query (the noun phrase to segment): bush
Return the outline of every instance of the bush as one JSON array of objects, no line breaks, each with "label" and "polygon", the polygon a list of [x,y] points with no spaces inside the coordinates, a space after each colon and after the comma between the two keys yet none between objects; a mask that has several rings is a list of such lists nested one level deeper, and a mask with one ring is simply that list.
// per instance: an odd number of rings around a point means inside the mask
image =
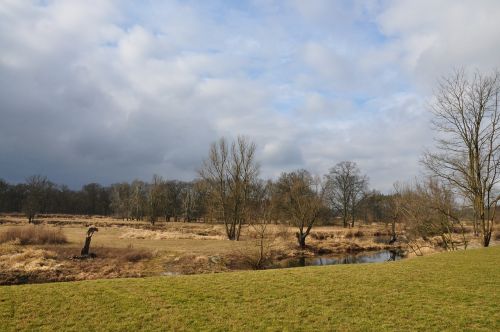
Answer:
[{"label": "bush", "polygon": [[352,232],[350,231],[345,234],[345,238],[349,238],[348,239],[355,237],[356,238],[365,236],[364,235],[364,233],[360,230],[356,230],[358,231]]},{"label": "bush", "polygon": [[460,234],[465,233],[465,234],[472,233],[473,229],[470,227],[462,227],[458,225],[454,225],[452,231],[452,232],[456,234]]},{"label": "bush", "polygon": [[378,231],[374,231],[373,234],[374,237],[389,236],[391,235],[391,232],[387,231],[382,231],[376,230]]},{"label": "bush", "polygon": [[314,232],[310,233],[310,235],[312,239],[321,240],[326,240],[330,238],[334,238],[335,236],[335,234],[330,232],[323,232],[317,231],[319,232]]},{"label": "bush", "polygon": [[66,237],[60,228],[30,225],[31,226],[13,226],[6,229],[0,233],[0,243],[14,241],[22,245],[30,245],[53,244],[64,244],[68,242]]},{"label": "bush", "polygon": [[144,249],[135,249],[131,247],[129,247],[123,258],[127,261],[130,262],[137,262],[142,260],[151,259],[153,256],[152,252]]}]

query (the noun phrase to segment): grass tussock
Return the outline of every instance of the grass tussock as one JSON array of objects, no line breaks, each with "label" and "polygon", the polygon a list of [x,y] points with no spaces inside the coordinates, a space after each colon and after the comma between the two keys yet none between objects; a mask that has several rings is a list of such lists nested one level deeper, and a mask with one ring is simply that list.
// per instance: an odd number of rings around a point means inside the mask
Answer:
[{"label": "grass tussock", "polygon": [[55,244],[64,244],[68,242],[66,237],[60,228],[56,228],[43,226],[30,225],[28,226],[17,226],[9,227],[0,233],[0,243],[11,242],[15,242],[21,245],[32,245]]},{"label": "grass tussock", "polygon": [[97,247],[91,250],[97,255],[95,259],[81,260],[73,259],[73,256],[79,252],[79,248],[55,245],[49,245],[42,248],[16,245],[11,242],[0,245],[0,285],[7,285],[31,283],[42,283],[60,281],[66,281],[129,277],[140,277],[154,273],[158,274],[158,269],[163,270],[163,266],[157,266],[155,262],[158,252],[133,247],[123,248],[113,248]]},{"label": "grass tussock", "polygon": [[180,230],[169,230],[165,231],[155,230],[139,229],[129,228],[119,237],[122,239],[140,239],[157,240],[180,239],[210,240],[221,240],[225,239],[225,236],[206,231],[193,232],[193,233],[178,231]]},{"label": "grass tussock", "polygon": [[145,249],[136,249],[132,247],[129,247],[126,253],[124,254],[123,259],[127,261],[128,262],[137,262],[150,259],[154,257],[153,252],[150,251]]},{"label": "grass tussock", "polygon": [[354,238],[359,238],[365,236],[365,234],[364,232],[360,230],[355,230],[357,231],[349,231],[345,234],[345,238],[349,238],[347,239]]},{"label": "grass tussock", "polygon": [[22,270],[28,272],[49,270],[57,268],[60,264],[56,260],[57,256],[55,252],[42,249],[26,248],[18,252],[13,253],[9,255],[4,255],[0,256],[0,266],[2,271],[13,270],[17,271]]}]

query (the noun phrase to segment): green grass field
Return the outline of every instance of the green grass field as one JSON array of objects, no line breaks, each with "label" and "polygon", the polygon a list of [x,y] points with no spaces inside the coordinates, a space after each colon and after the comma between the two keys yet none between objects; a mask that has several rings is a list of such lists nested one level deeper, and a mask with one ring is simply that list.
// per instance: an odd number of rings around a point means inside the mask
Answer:
[{"label": "green grass field", "polygon": [[122,331],[153,330],[291,330],[313,331],[351,330],[444,331],[475,330],[500,331],[500,247],[440,254],[390,263],[300,268],[295,269],[136,279],[122,279],[0,287],[0,331],[34,330],[55,331],[118,330]]}]

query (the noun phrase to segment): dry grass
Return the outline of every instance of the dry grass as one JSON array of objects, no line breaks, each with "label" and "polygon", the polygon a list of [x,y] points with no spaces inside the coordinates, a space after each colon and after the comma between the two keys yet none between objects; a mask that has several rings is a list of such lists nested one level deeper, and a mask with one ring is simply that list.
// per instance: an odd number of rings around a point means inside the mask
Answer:
[{"label": "dry grass", "polygon": [[177,257],[172,257],[166,264],[167,271],[162,274],[180,274],[184,275],[209,273],[220,272],[225,272],[230,270],[228,267],[229,262],[227,257],[216,255],[199,255],[190,254]]},{"label": "dry grass", "polygon": [[41,226],[30,225],[26,226],[15,226],[7,228],[0,233],[0,243],[3,243],[13,241],[21,245],[31,245],[54,244],[64,244],[68,242],[66,237],[60,228],[47,227]]},{"label": "dry grass", "polygon": [[355,230],[357,231],[349,231],[345,234],[345,238],[349,238],[347,239],[354,238],[358,238],[366,236],[364,232],[360,230]]},{"label": "dry grass", "polygon": [[[0,283],[14,283],[60,281],[154,275],[165,273],[184,274],[203,273],[255,268],[255,259],[260,257],[258,250],[259,234],[249,226],[243,226],[241,241],[230,241],[226,239],[224,226],[219,224],[169,222],[153,228],[149,225],[139,227],[132,224],[127,227],[115,226],[99,227],[99,232],[94,235],[90,250],[98,256],[94,259],[84,260],[71,260],[70,257],[79,255],[87,230],[82,223],[77,222],[72,225],[57,227],[52,225],[29,226],[37,230],[48,229],[52,232],[62,233],[68,240],[67,244],[37,244],[31,247],[15,245],[22,240],[6,242],[0,245],[0,255],[18,255],[12,260],[3,257],[4,265],[0,267]],[[308,248],[304,251],[299,249],[295,235],[297,228],[284,225],[269,224],[266,233],[266,258],[275,261],[300,256],[337,255],[395,248],[387,243],[390,231],[385,224],[360,225],[352,228],[325,226],[314,227],[306,242]],[[0,236],[11,233],[11,229],[22,230],[23,226],[5,226],[0,226]],[[48,252],[27,253],[22,250],[30,248],[34,250],[42,249]],[[421,245],[438,246],[438,242],[426,243]],[[398,229],[398,234],[403,234],[404,230]],[[11,239],[20,237],[4,235]],[[492,239],[498,239],[497,231]],[[26,262],[16,266],[24,258]],[[49,216],[68,218],[72,216]],[[78,221],[81,216],[75,216]]]},{"label": "dry grass", "polygon": [[144,260],[148,260],[152,258],[153,258],[154,254],[150,250],[144,249],[136,249],[131,246],[130,246],[127,251],[124,255],[123,257],[126,261],[131,262],[138,262]]},{"label": "dry grass", "polygon": [[106,248],[98,247],[92,250],[97,256],[93,259],[81,260],[71,258],[79,252],[77,248],[61,246],[46,246],[42,248],[32,247],[22,247],[9,243],[0,245],[0,285],[30,283],[38,283],[60,281],[67,281],[97,279],[125,277],[137,277],[160,274],[163,269],[163,262],[157,260],[157,253],[146,249],[126,248]]},{"label": "dry grass", "polygon": [[211,232],[206,230],[202,231],[194,232],[185,232],[177,230],[170,230],[166,231],[156,230],[139,229],[131,228],[126,228],[125,233],[120,236],[120,239],[139,239],[160,240],[183,239],[206,240],[224,240],[225,236],[222,235],[215,232]]},{"label": "dry grass", "polygon": [[41,249],[27,248],[23,248],[23,249],[12,254],[0,255],[0,264],[1,270],[23,270],[28,272],[48,270],[56,268],[60,265],[56,260],[57,256],[56,252]]}]

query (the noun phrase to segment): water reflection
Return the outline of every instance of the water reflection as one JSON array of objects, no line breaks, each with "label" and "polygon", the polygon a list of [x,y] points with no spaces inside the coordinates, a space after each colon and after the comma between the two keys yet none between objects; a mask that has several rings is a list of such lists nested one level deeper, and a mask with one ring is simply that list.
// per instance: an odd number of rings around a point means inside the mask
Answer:
[{"label": "water reflection", "polygon": [[283,260],[275,264],[270,268],[280,268],[295,267],[312,266],[346,264],[369,263],[391,261],[395,261],[405,257],[404,252],[397,250],[385,250],[376,252],[353,255],[349,254],[343,256],[331,257],[299,257],[291,259]]}]

